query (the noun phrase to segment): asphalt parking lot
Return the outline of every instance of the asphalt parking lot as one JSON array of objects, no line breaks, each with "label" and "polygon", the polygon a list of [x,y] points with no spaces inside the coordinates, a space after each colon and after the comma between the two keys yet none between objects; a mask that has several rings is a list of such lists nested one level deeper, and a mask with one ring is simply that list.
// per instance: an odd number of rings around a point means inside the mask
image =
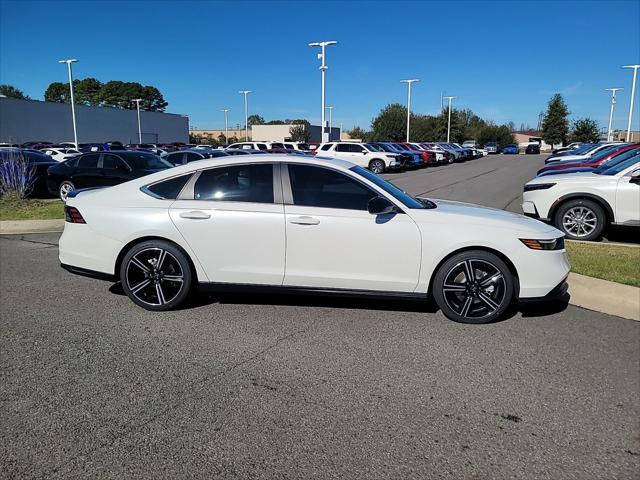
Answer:
[{"label": "asphalt parking lot", "polygon": [[[188,309],[154,314],[135,307],[115,285],[71,275],[57,267],[57,234],[0,237],[1,360],[0,475],[4,478],[364,478],[567,479],[636,478],[640,467],[640,323],[560,304],[526,309],[497,324],[474,326],[452,323],[426,304],[323,298],[231,295],[199,297]],[[459,165],[389,175],[400,186],[415,194],[477,202],[517,211],[520,186],[537,170],[540,157],[491,157]],[[515,186],[500,190],[500,177],[509,178]]]}]

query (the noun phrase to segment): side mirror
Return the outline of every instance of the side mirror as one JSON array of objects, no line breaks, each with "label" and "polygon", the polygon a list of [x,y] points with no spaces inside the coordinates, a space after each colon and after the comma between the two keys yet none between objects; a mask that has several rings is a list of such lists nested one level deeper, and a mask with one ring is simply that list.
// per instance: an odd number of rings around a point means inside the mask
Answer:
[{"label": "side mirror", "polygon": [[640,186],[640,170],[636,170],[632,172],[630,176],[629,183],[639,184]]},{"label": "side mirror", "polygon": [[394,213],[398,213],[399,209],[391,202],[387,199],[383,197],[378,196],[371,199],[368,203],[367,209],[370,214],[375,215],[382,215]]}]

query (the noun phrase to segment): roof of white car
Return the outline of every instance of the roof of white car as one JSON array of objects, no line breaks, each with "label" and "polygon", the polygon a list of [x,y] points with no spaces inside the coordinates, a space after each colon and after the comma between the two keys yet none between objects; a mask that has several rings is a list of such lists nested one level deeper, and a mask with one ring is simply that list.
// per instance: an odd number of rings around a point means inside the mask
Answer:
[{"label": "roof of white car", "polygon": [[240,156],[226,156],[200,160],[176,167],[170,170],[176,172],[180,169],[185,172],[194,171],[208,168],[246,163],[272,163],[276,162],[289,163],[305,163],[317,165],[336,166],[348,169],[356,165],[347,161],[325,157],[308,155],[267,154],[249,154]]}]

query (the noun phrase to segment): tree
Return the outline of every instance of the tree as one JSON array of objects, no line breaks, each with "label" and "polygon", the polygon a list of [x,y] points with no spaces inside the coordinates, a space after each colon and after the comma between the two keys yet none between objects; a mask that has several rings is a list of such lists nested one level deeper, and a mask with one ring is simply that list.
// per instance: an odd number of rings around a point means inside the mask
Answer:
[{"label": "tree", "polygon": [[353,139],[362,140],[368,137],[369,137],[370,133],[364,130],[358,126],[354,126],[351,130],[346,131],[346,132],[352,140]]},{"label": "tree", "polygon": [[9,98],[24,99],[30,99],[30,97],[26,96],[22,91],[10,85],[6,84],[2,84],[0,87],[0,95],[3,95]]},{"label": "tree", "polygon": [[69,95],[70,95],[68,83],[52,82],[48,87],[44,93],[44,100],[50,102],[66,103],[70,102]]},{"label": "tree", "polygon": [[292,141],[301,142],[309,142],[311,138],[311,134],[308,121],[304,121],[291,126],[289,131],[290,135]]},{"label": "tree", "polygon": [[[87,78],[80,80],[74,80],[74,99],[78,104],[82,104],[90,106],[99,106],[101,103],[101,91],[103,84],[95,78]],[[64,86],[68,89],[68,83]]]},{"label": "tree", "polygon": [[377,117],[372,120],[372,134],[373,138],[378,140],[401,141],[406,139],[406,126],[407,110],[403,105],[397,103],[388,105],[381,110]]},{"label": "tree", "polygon": [[250,115],[247,120],[250,127],[254,125],[261,125],[265,124],[265,121],[263,117],[259,115],[255,114],[254,115]]},{"label": "tree", "polygon": [[548,103],[548,108],[543,120],[542,131],[542,135],[545,142],[552,145],[561,144],[566,144],[569,131],[569,123],[568,118],[569,112],[566,103],[560,94],[555,94]]},{"label": "tree", "polygon": [[226,145],[227,143],[227,139],[225,135],[221,133],[218,137],[218,143],[222,145]]},{"label": "tree", "polygon": [[571,136],[572,141],[581,142],[597,142],[600,137],[599,127],[597,122],[595,120],[588,118],[583,118],[575,121],[573,125]]},{"label": "tree", "polygon": [[508,125],[497,126],[495,125],[488,125],[482,129],[476,140],[477,140],[480,145],[484,145],[489,142],[497,142],[499,147],[502,148],[508,144],[514,143],[514,137]]}]

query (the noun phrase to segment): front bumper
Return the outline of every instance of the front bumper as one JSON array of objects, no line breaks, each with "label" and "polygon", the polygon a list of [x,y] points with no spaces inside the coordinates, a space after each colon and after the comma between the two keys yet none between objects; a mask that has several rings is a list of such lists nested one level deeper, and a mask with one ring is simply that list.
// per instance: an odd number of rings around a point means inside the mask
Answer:
[{"label": "front bumper", "polygon": [[525,303],[525,304],[541,302],[545,302],[561,300],[565,300],[568,294],[568,289],[567,276],[562,281],[547,294],[541,297],[520,298],[518,303]]}]

